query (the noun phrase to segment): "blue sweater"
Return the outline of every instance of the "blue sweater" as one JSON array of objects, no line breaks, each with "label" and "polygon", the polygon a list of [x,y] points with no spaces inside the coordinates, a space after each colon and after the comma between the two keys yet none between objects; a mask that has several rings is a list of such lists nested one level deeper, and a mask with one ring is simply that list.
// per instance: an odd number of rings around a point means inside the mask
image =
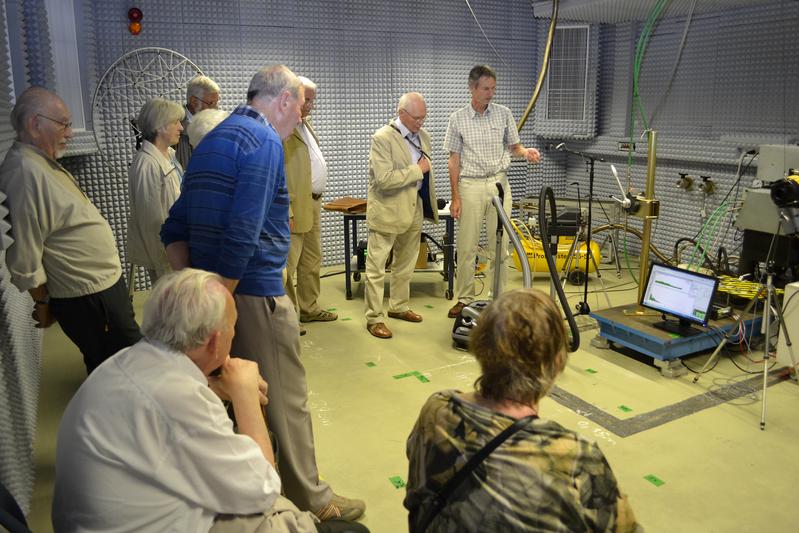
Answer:
[{"label": "blue sweater", "polygon": [[191,266],[220,274],[227,278],[240,280],[235,293],[256,296],[279,296],[284,294],[282,272],[285,266],[290,242],[289,219],[289,198],[285,178],[282,142],[276,132],[260,113],[248,106],[242,105],[206,136],[193,152],[184,178],[181,194],[170,210],[169,215],[161,229],[161,239],[165,246],[178,241],[188,242]]}]

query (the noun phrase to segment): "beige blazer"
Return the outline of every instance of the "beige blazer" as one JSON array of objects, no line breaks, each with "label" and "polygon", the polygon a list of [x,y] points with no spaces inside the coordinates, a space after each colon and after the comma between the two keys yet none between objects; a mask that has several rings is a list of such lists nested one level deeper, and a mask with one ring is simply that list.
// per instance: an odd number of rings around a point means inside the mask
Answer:
[{"label": "beige blazer", "polygon": [[[369,175],[367,212],[366,216],[368,227],[373,230],[385,233],[401,234],[407,231],[413,221],[417,202],[421,201],[417,189],[417,183],[423,179],[423,175],[417,164],[411,161],[410,153],[405,139],[389,124],[381,128],[373,135],[369,158]],[[429,194],[434,223],[438,221],[438,214],[433,173],[431,168],[429,179]],[[419,133],[422,149],[429,154],[431,150],[430,135],[422,128]]]},{"label": "beige blazer", "polygon": [[[290,201],[290,211],[293,218],[292,233],[305,233],[311,230],[313,222],[312,177],[309,149],[305,143],[299,125],[283,142],[286,180]],[[310,133],[318,143],[318,138],[309,121],[305,121]]]}]

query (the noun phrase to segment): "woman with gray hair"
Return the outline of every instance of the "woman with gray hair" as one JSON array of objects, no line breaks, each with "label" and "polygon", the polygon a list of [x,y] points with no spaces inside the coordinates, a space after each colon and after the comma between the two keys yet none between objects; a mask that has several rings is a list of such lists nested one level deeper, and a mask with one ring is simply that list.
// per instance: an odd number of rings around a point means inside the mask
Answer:
[{"label": "woman with gray hair", "polygon": [[131,263],[147,268],[152,283],[171,270],[160,237],[160,228],[167,216],[170,208],[179,195],[183,170],[175,158],[175,152],[170,146],[176,144],[183,129],[181,123],[185,112],[181,105],[161,98],[153,98],[143,106],[136,120],[136,124],[143,138],[141,149],[134,157],[128,171],[130,202],[130,214],[128,226],[128,257]]},{"label": "woman with gray hair", "polygon": [[[598,446],[555,422],[539,418],[539,404],[567,363],[567,335],[560,312],[551,298],[542,292],[530,289],[517,289],[503,294],[484,310],[471,334],[470,348],[482,370],[473,392],[443,391],[433,394],[426,403],[407,442],[409,469],[405,506],[409,511],[410,532],[547,531],[587,532],[592,531],[635,531],[638,526],[628,501],[621,493],[610,467]],[[495,448],[458,484],[450,484],[445,491],[441,490],[467,462],[503,432],[510,435]],[[436,499],[444,500],[440,506],[433,504]]]}]

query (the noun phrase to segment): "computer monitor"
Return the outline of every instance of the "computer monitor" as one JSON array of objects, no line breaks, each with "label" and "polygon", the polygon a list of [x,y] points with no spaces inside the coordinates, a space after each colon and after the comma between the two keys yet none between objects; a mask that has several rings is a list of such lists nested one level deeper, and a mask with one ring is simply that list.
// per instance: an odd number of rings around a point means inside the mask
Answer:
[{"label": "computer monitor", "polygon": [[696,272],[661,264],[651,263],[647,283],[640,305],[657,310],[664,314],[674,316],[677,320],[666,320],[653,324],[654,327],[683,336],[699,335],[700,330],[691,327],[692,323],[707,325],[714,296],[719,282],[717,278]]}]

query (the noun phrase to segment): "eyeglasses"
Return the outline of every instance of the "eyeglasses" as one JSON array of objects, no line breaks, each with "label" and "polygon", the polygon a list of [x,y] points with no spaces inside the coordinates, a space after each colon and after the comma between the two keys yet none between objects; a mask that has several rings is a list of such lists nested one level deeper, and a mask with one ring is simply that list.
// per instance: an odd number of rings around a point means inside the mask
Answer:
[{"label": "eyeglasses", "polygon": [[218,105],[218,100],[216,101],[212,101],[210,102],[196,96],[193,97],[195,98],[210,108],[216,109]]},{"label": "eyeglasses", "polygon": [[65,122],[45,115],[37,113],[36,115],[43,118],[47,119],[60,125],[61,125],[63,130],[70,129],[71,129],[73,124],[71,121]]},{"label": "eyeglasses", "polygon": [[409,115],[409,117],[419,124],[423,124],[426,119],[426,115],[424,115],[419,117],[415,116],[409,112],[404,108],[401,108],[401,112],[402,111]]}]

